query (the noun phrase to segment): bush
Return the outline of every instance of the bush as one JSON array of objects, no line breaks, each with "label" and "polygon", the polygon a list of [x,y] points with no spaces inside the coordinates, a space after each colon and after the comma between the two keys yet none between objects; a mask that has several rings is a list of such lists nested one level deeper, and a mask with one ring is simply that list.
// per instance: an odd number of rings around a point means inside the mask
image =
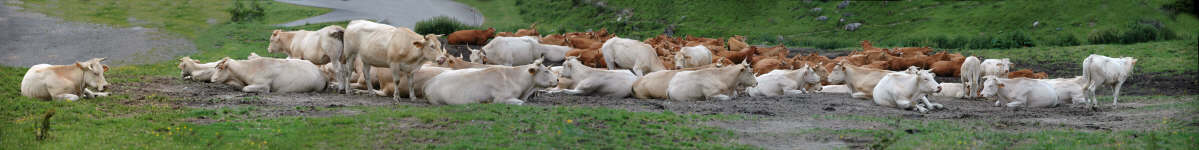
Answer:
[{"label": "bush", "polygon": [[1155,41],[1159,41],[1175,39],[1177,36],[1174,31],[1159,24],[1156,24],[1151,21],[1149,22],[1136,22],[1126,25],[1127,30],[1122,31],[1118,29],[1109,29],[1092,32],[1088,37],[1088,41],[1092,44],[1128,44]]},{"label": "bush", "polygon": [[1088,34],[1088,42],[1091,44],[1100,44],[1117,43],[1120,41],[1118,37],[1119,33],[1118,29],[1107,29],[1103,30],[1093,31],[1092,32]]},{"label": "bush", "polygon": [[1046,39],[1038,40],[1044,42],[1036,45],[1045,46],[1073,46],[1080,45],[1081,43],[1077,38],[1072,35],[1064,33],[1060,33],[1058,34],[1050,37],[1046,37]]},{"label": "bush", "polygon": [[416,23],[414,28],[415,32],[422,34],[449,34],[459,30],[474,29],[474,27],[469,26],[462,23],[456,20],[446,16],[440,16],[429,19],[421,21]]},{"label": "bush", "polygon": [[[260,4],[259,0],[248,0],[248,2],[245,0],[238,0],[234,2],[234,7],[227,10],[231,15],[231,21],[235,22],[239,22],[256,20],[260,19],[264,16],[265,10]],[[249,3],[247,7],[245,3]]]}]

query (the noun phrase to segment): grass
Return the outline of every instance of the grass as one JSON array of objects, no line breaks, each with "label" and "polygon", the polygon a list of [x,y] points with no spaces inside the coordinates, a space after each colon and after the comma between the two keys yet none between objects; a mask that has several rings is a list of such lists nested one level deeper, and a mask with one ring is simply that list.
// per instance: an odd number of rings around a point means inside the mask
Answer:
[{"label": "grass", "polygon": [[[136,96],[119,93],[113,96],[72,102],[34,100],[19,95],[19,82],[27,68],[0,67],[0,90],[0,121],[0,149],[16,148],[25,149],[285,149],[311,148],[322,149],[343,148],[366,149],[388,148],[395,149],[463,149],[467,148],[510,149],[516,148],[565,149],[635,148],[640,149],[693,148],[747,149],[751,147],[731,143],[732,131],[697,125],[702,121],[739,118],[735,116],[634,112],[603,108],[513,106],[498,104],[420,107],[401,106],[312,108],[321,111],[342,111],[359,112],[351,116],[307,117],[264,117],[257,113],[269,108],[250,106],[235,106],[210,109],[179,107],[176,98],[158,95]],[[282,54],[268,54],[265,49],[270,31],[275,29],[290,30],[302,29],[313,30],[328,25],[345,26],[346,22],[315,24],[296,27],[277,27],[272,25],[324,13],[329,10],[271,2],[265,4],[266,15],[262,20],[243,22],[228,22],[225,1],[206,3],[196,11],[212,13],[203,17],[187,16],[162,17],[168,9],[131,8],[124,4],[169,5],[156,0],[111,2],[89,1],[30,1],[24,4],[32,10],[66,18],[72,21],[92,22],[121,27],[143,25],[124,21],[120,18],[149,18],[149,25],[164,24],[157,27],[192,38],[200,52],[190,57],[203,61],[214,61],[224,57],[245,58],[251,51],[265,56],[282,57]],[[114,67],[107,75],[110,83],[144,82],[142,76],[176,76],[175,60],[152,64]],[[43,113],[50,109],[56,110],[58,114],[53,117],[49,141],[35,141],[34,137]],[[218,23],[208,25],[206,17],[215,17]],[[186,24],[195,26],[184,28],[165,24]],[[212,123],[202,123],[194,121],[208,119]],[[71,16],[92,13],[98,14],[93,16]],[[102,8],[111,10],[95,11]]]},{"label": "grass", "polygon": [[[1160,121],[1155,119],[1150,123],[1158,127],[1149,129],[1121,130],[1110,131],[1106,130],[1082,131],[1068,127],[1056,128],[1049,124],[1037,124],[1031,126],[1039,126],[1046,129],[1018,129],[1014,131],[1010,128],[997,128],[996,122],[963,120],[935,120],[929,121],[911,120],[893,117],[843,116],[823,116],[827,118],[885,123],[890,129],[850,129],[819,132],[812,134],[835,134],[841,137],[870,137],[878,141],[872,148],[900,149],[1189,149],[1199,145],[1193,141],[1199,137],[1199,128],[1194,126],[1198,118],[1194,116],[1161,116]],[[1182,103],[1181,107],[1172,106],[1171,109],[1179,109],[1185,112],[1180,114],[1199,112],[1199,103],[1194,96],[1166,97],[1149,97],[1129,96],[1129,102],[1136,101],[1164,99],[1191,99]],[[1178,105],[1174,103],[1164,103],[1159,105]],[[1014,128],[1025,128],[1023,125]]]},{"label": "grass", "polygon": [[[493,26],[502,31],[514,31],[536,21],[540,23],[539,27],[544,33],[573,32],[604,28],[624,37],[645,38],[662,33],[668,25],[676,25],[677,34],[711,37],[728,37],[734,35],[747,35],[751,44],[783,43],[795,47],[818,47],[825,48],[856,47],[858,41],[867,40],[876,41],[876,46],[903,45],[909,41],[940,37],[979,37],[1002,36],[1014,32],[1024,33],[1037,42],[1044,42],[1065,37],[1085,39],[1090,32],[1123,27],[1129,24],[1140,21],[1156,21],[1186,37],[1199,32],[1199,19],[1188,14],[1172,15],[1159,8],[1173,0],[1134,1],[1130,0],[1108,1],[1075,1],[1061,0],[1039,1],[909,1],[897,2],[867,1],[854,1],[845,9],[837,9],[838,1],[817,2],[786,1],[664,1],[608,0],[603,2],[611,9],[600,8],[584,0],[566,1],[524,0],[457,0],[480,9],[488,19],[484,26]],[[860,30],[852,31],[841,30],[844,24],[853,22],[865,23]],[[632,17],[620,17],[615,14],[626,8],[632,11]],[[817,16],[829,16],[829,21],[816,21]],[[1041,22],[1041,27],[1033,28],[1032,24],[1037,21]],[[821,12],[811,12],[816,7],[823,8]],[[847,19],[844,23],[837,22],[842,18]],[[776,40],[780,35],[784,41]]]},{"label": "grass", "polygon": [[1096,54],[1114,57],[1133,57],[1138,59],[1135,72],[1147,72],[1173,74],[1182,74],[1199,70],[1199,63],[1194,62],[1199,59],[1199,48],[1193,42],[1177,41],[1169,41],[1167,42],[1153,42],[1124,45],[1113,44],[1107,45],[1092,45],[1061,47],[1037,47],[1010,49],[987,49],[965,50],[953,50],[968,55],[974,55],[989,58],[1009,58],[1016,63],[1029,64],[1050,64],[1065,63],[1080,64],[1089,54]]}]

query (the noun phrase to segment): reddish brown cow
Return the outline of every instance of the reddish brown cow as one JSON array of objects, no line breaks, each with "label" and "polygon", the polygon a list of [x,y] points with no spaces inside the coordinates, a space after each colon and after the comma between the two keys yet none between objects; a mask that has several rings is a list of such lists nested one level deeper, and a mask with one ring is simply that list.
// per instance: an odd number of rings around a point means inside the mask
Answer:
[{"label": "reddish brown cow", "polygon": [[729,60],[735,62],[739,62],[746,61],[746,59],[750,59],[750,60],[746,62],[752,62],[752,56],[755,52],[758,49],[754,47],[750,47],[739,51],[719,51],[716,55],[727,58],[727,60]]},{"label": "reddish brown cow", "polygon": [[790,52],[781,44],[778,45],[773,47],[767,48],[759,48],[756,53],[757,55],[768,56],[787,56]]},{"label": "reddish brown cow", "polygon": [[566,36],[565,36],[561,34],[552,34],[541,38],[539,42],[543,44],[557,45],[562,46],[571,46],[569,45],[568,45],[566,40]]},{"label": "reddish brown cow", "polygon": [[574,37],[576,38],[568,38],[567,43],[570,47],[578,49],[597,49],[601,48],[603,43],[602,42],[586,38]]},{"label": "reddish brown cow", "polygon": [[768,73],[771,71],[778,69],[787,69],[784,67],[791,67],[779,59],[777,58],[767,58],[762,60],[757,63],[753,64],[753,69],[755,77],[756,76]]},{"label": "reddish brown cow", "polygon": [[934,73],[938,76],[949,77],[956,77],[960,76],[960,70],[961,66],[965,59],[963,58],[961,59],[954,59],[950,61],[938,61],[933,63],[930,67],[933,73]]},{"label": "reddish brown cow", "polygon": [[495,37],[495,28],[489,28],[486,30],[462,30],[451,33],[447,38],[449,44],[464,44],[483,45],[487,43],[487,40]]},{"label": "reddish brown cow", "polygon": [[519,29],[515,34],[515,36],[540,36],[540,35],[535,27],[536,27],[537,23],[532,23],[528,29]]},{"label": "reddish brown cow", "polygon": [[1008,73],[1007,78],[1023,78],[1040,79],[1044,79],[1048,78],[1048,77],[1047,73],[1043,72],[1035,72],[1031,70],[1027,69],[1023,69],[1011,72]]},{"label": "reddish brown cow", "polygon": [[603,58],[602,52],[598,49],[573,49],[566,52],[565,56],[569,56],[578,57],[577,59],[585,65],[590,67],[597,68],[607,68],[606,63]]}]

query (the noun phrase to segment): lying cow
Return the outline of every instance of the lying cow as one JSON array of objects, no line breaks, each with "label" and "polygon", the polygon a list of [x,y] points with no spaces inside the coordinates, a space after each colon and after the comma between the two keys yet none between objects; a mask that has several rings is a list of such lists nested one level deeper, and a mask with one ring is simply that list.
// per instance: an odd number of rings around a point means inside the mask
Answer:
[{"label": "lying cow", "polygon": [[819,87],[820,78],[811,67],[803,66],[802,68],[793,70],[775,70],[758,77],[756,77],[757,86],[746,89],[748,94],[755,97],[760,96],[778,96],[786,94],[794,94],[805,93],[800,89],[806,85],[815,84]]},{"label": "lying cow", "polygon": [[956,98],[961,99],[966,98],[966,92],[965,85],[962,83],[940,83],[942,90],[939,92],[932,94],[934,96],[938,96]]},{"label": "lying cow", "polygon": [[626,70],[604,70],[592,68],[584,65],[574,57],[570,57],[563,63],[562,70],[559,72],[562,77],[568,78],[576,82],[573,89],[563,91],[564,93],[576,95],[595,95],[618,98],[629,97],[631,90],[632,83],[638,78],[633,74]]},{"label": "lying cow", "polygon": [[[392,74],[394,78],[404,78],[409,81],[414,78],[414,74],[425,62],[432,61],[441,62],[445,60],[445,52],[439,40],[440,36],[431,34],[423,36],[407,28],[386,25],[364,20],[352,20],[345,31],[345,50],[341,62],[354,62],[358,60],[362,60],[362,65],[374,67],[387,67],[393,70]],[[374,80],[369,69],[362,69],[368,90],[373,89],[372,84]],[[341,75],[342,81],[349,81],[350,67],[342,67]],[[415,95],[415,86],[413,82],[409,82],[409,95]],[[347,83],[341,86],[349,93],[350,89]],[[394,94],[393,99],[398,100],[400,94]],[[397,86],[394,90],[399,90]]]},{"label": "lying cow", "polygon": [[[26,73],[21,82],[21,95],[32,98],[45,100],[56,99],[64,99],[70,101],[74,101],[81,98],[109,96],[109,93],[103,92],[109,84],[103,74],[108,70],[108,66],[101,64],[106,58],[96,58],[82,62],[77,62],[73,65],[58,65],[40,64],[32,66]],[[93,91],[87,88],[93,88],[98,91]]]},{"label": "lying cow", "polygon": [[987,59],[981,62],[980,66],[982,74],[982,76],[993,76],[1006,77],[1012,64],[1008,58],[1002,59]]},{"label": "lying cow", "polygon": [[447,40],[449,44],[466,44],[481,45],[485,44],[490,39],[495,37],[495,28],[489,28],[486,30],[464,30],[456,31],[448,35]]},{"label": "lying cow", "polygon": [[[212,78],[217,70],[216,66],[220,62],[200,63],[199,61],[191,59],[190,57],[185,57],[180,59],[180,63],[178,66],[184,79],[206,82],[213,82]],[[241,87],[245,86],[244,83],[235,79],[228,79],[230,80],[218,81],[214,81],[216,82],[225,84],[237,87]],[[250,53],[252,58],[262,58],[254,53]]]},{"label": "lying cow", "polygon": [[[406,91],[409,89],[404,86],[400,86],[396,87],[397,83],[400,85],[406,85],[409,81],[401,78],[399,82],[394,80],[390,73],[392,71],[388,68],[372,67],[374,73],[373,73],[377,80],[376,84],[380,85],[380,90],[368,91],[369,92],[379,96],[391,96],[394,94],[398,94],[402,97],[412,98],[412,96],[405,92],[395,92],[397,87],[401,91]],[[417,87],[425,87],[430,79],[441,73],[452,69],[450,68],[439,67],[433,66],[424,66],[414,73],[415,77],[414,78],[416,82],[413,84]],[[423,97],[425,93],[424,88],[416,88],[415,90],[418,95],[415,97]],[[359,80],[357,89],[363,85],[364,80]]]},{"label": "lying cow", "polygon": [[[876,104],[887,107],[905,109],[909,109],[923,113],[925,113],[930,109],[937,109],[943,107],[941,104],[933,103],[928,100],[927,96],[941,91],[942,87],[934,80],[935,75],[928,70],[920,70],[915,72],[895,72],[886,74],[873,89],[873,99]],[[924,105],[917,104],[917,99],[922,100]]]},{"label": "lying cow", "polygon": [[529,64],[539,58],[543,58],[548,62],[560,62],[564,59],[566,51],[572,50],[570,47],[564,46],[546,44],[542,44],[535,38],[530,36],[528,37],[497,37],[491,40],[487,45],[483,46],[482,53],[486,60],[484,64],[503,65],[508,66]]},{"label": "lying cow", "polygon": [[994,106],[1019,107],[1055,107],[1060,104],[1057,93],[1052,86],[1048,82],[1025,78],[1007,79],[996,76],[986,76],[983,89],[981,92],[981,96],[986,98],[996,100]]},{"label": "lying cow", "polygon": [[872,99],[873,90],[880,80],[889,73],[892,73],[892,71],[877,69],[866,68],[849,65],[847,61],[842,61],[837,63],[832,72],[829,73],[828,79],[831,84],[841,84],[843,83],[851,89],[851,98],[868,99]]},{"label": "lying cow", "polygon": [[306,92],[321,91],[326,87],[327,81],[318,67],[309,61],[297,59],[260,58],[245,60],[234,60],[226,57],[217,63],[217,70],[212,77],[212,82],[217,82],[229,80],[235,80],[242,81],[246,86],[242,87],[240,91],[247,92],[256,92],[260,93],[279,92]]},{"label": "lying cow", "polygon": [[1077,76],[1073,78],[1042,79],[1037,79],[1040,81],[1044,81],[1050,84],[1057,93],[1059,101],[1063,103],[1084,103],[1088,102],[1085,95],[1083,85],[1087,84],[1087,80],[1081,76]]},{"label": "lying cow", "polygon": [[684,70],[665,70],[650,73],[640,77],[634,81],[632,88],[634,97],[640,99],[665,99],[669,98],[667,89],[670,87],[670,83],[676,74]]},{"label": "lying cow", "polygon": [[713,57],[711,51],[707,48],[702,45],[697,46],[689,47],[685,47],[680,50],[679,53],[674,56],[674,63],[676,68],[685,68],[696,67],[705,65],[713,63]]},{"label": "lying cow", "polygon": [[431,104],[452,104],[450,105],[477,103],[501,103],[521,105],[539,88],[554,87],[557,81],[548,68],[542,65],[540,61],[536,61],[532,64],[513,67],[504,66],[484,68],[476,68],[446,71],[432,78],[425,87],[426,95]]},{"label": "lying cow", "polygon": [[850,94],[851,90],[850,89],[847,85],[826,85],[824,86],[823,86],[816,92],[821,93],[837,93]]},{"label": "lying cow", "polygon": [[757,83],[753,74],[753,70],[747,62],[742,64],[716,68],[711,68],[692,71],[682,71],[677,73],[669,83],[667,90],[667,95],[670,99],[684,101],[707,100],[711,99],[720,100],[731,100],[731,96],[739,87],[749,87],[756,86]]},{"label": "lying cow", "polygon": [[[1113,93],[1113,105],[1117,104],[1121,87],[1128,77],[1132,75],[1133,69],[1137,59],[1131,57],[1113,58],[1100,55],[1092,54],[1083,61],[1083,77],[1088,81],[1084,86],[1085,91],[1090,99],[1095,100],[1096,98],[1095,90],[1103,85],[1111,86],[1114,88]],[[1092,106],[1098,106],[1097,101],[1093,101]]]},{"label": "lying cow", "polygon": [[657,71],[666,70],[666,67],[665,67],[653,48],[649,45],[636,40],[616,37],[606,41],[602,46],[601,51],[607,66],[609,70],[614,70],[618,68],[630,69],[635,75],[640,76]]}]

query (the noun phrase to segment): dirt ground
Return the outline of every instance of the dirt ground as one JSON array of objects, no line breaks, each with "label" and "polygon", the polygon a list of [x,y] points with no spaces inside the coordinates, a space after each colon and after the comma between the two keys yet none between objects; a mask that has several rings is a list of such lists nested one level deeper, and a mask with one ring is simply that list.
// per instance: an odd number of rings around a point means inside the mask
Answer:
[{"label": "dirt ground", "polygon": [[[1153,120],[1168,116],[1186,115],[1181,112],[1164,109],[1140,111],[1125,111],[1162,103],[1181,103],[1181,101],[1125,102],[1114,108],[1107,102],[1097,112],[1074,105],[1055,108],[1023,108],[1019,109],[992,107],[993,102],[936,97],[933,101],[945,105],[946,109],[934,111],[926,114],[877,106],[872,101],[852,99],[846,94],[813,94],[771,97],[741,97],[728,101],[685,101],[649,100],[566,95],[562,94],[539,94],[526,101],[527,105],[548,106],[606,107],[641,112],[659,112],[666,111],[689,114],[738,114],[751,117],[743,120],[706,122],[705,125],[728,129],[738,133],[737,142],[773,149],[823,149],[843,147],[859,149],[875,142],[871,137],[854,137],[842,138],[819,134],[803,134],[814,129],[895,129],[883,123],[830,118],[821,116],[864,116],[886,118],[902,118],[910,120],[926,120],[975,121],[990,122],[995,128],[1010,129],[1014,132],[1046,129],[1069,128],[1080,130],[1109,130],[1152,129],[1157,127]],[[348,95],[329,92],[311,93],[265,94],[241,92],[226,85],[182,80],[178,77],[142,77],[145,82],[125,83],[114,86],[114,92],[131,94],[133,98],[127,103],[133,103],[148,96],[165,96],[181,100],[172,102],[172,106],[213,109],[218,108],[252,106],[256,108],[249,117],[304,116],[318,117],[355,115],[361,112],[342,109],[315,109],[351,106],[386,106],[395,105],[428,106],[423,102],[415,102],[403,99],[398,102],[390,98],[367,95]],[[192,121],[199,123],[214,122],[210,118],[198,118]]]}]

